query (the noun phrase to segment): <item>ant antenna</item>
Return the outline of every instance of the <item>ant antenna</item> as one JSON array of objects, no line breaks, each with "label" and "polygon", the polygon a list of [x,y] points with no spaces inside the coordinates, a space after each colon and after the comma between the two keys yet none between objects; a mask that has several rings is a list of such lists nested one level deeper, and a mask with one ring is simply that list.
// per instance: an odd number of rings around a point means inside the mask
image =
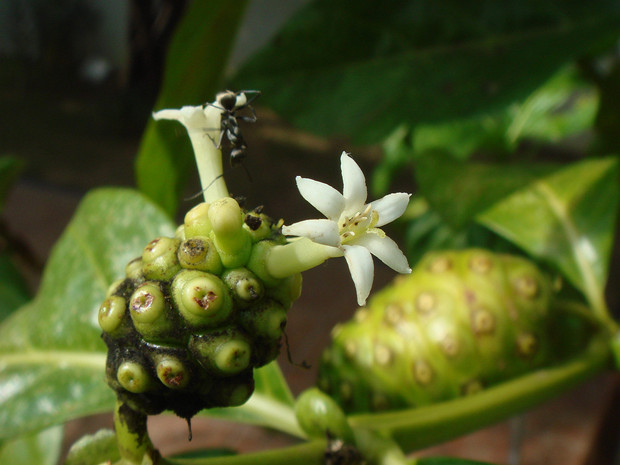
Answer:
[{"label": "ant antenna", "polygon": [[191,196],[184,199],[184,201],[188,201],[193,200],[204,194],[213,184],[215,182],[222,177],[223,177],[223,174],[220,174],[211,181],[208,186],[203,189],[197,193]]}]

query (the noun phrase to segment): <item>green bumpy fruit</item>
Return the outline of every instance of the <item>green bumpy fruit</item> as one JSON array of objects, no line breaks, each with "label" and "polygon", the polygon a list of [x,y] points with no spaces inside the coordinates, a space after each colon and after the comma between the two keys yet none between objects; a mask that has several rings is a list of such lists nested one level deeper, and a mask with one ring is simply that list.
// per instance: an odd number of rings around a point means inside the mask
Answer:
[{"label": "green bumpy fruit", "polygon": [[299,294],[302,279],[297,275],[285,279],[264,281],[248,269],[250,255],[260,262],[265,240],[271,244],[285,242],[279,227],[259,210],[244,212],[233,199],[226,199],[211,206],[205,202],[190,210],[173,238],[162,237],[154,239],[145,248],[141,256],[129,262],[126,268],[126,278],[113,283],[99,311],[98,318],[108,350],[106,369],[107,382],[115,391],[119,399],[135,410],[148,415],[170,410],[187,419],[204,408],[242,405],[254,391],[253,370],[274,360],[279,355],[282,334],[286,321],[286,312]]},{"label": "green bumpy fruit", "polygon": [[393,284],[373,296],[366,307],[359,308],[352,320],[334,328],[332,345],[324,352],[319,373],[318,386],[335,399],[348,411],[373,411],[420,406],[475,393],[486,387],[515,377],[553,362],[557,351],[553,342],[553,289],[550,281],[532,262],[520,257],[492,253],[478,248],[461,251],[431,252],[424,257],[410,275],[398,277]]}]

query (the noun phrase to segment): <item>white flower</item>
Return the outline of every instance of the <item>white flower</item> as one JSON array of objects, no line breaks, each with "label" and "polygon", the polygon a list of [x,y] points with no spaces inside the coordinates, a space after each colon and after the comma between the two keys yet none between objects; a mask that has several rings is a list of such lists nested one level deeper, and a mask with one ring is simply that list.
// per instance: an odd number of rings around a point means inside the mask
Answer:
[{"label": "white flower", "polygon": [[221,117],[222,109],[214,103],[200,106],[184,106],[179,109],[164,109],[153,113],[153,119],[158,120],[176,120],[185,126],[192,144],[201,182],[204,189],[204,197],[206,202],[212,202],[218,199],[228,197],[228,191],[223,176],[222,159],[221,152],[216,146],[215,141],[219,140],[219,135],[221,131]]},{"label": "white flower", "polygon": [[406,258],[394,241],[379,228],[402,215],[408,205],[410,194],[404,193],[393,193],[366,205],[367,191],[364,174],[352,158],[343,152],[341,156],[341,166],[343,181],[343,193],[324,183],[298,176],[296,180],[299,191],[304,198],[328,219],[305,220],[282,228],[284,235],[306,237],[317,243],[340,248],[346,260],[356,288],[358,304],[364,305],[371,289],[374,273],[372,254],[399,273],[410,273],[411,271]]}]

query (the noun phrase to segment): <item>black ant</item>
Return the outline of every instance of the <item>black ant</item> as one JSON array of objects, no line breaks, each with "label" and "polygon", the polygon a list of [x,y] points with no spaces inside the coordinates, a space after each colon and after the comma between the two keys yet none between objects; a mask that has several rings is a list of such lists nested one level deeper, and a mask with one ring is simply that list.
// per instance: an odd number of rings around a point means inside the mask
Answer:
[{"label": "black ant", "polygon": [[[216,147],[221,148],[225,135],[231,146],[229,155],[230,159],[230,163],[232,167],[242,163],[247,155],[247,146],[240,129],[239,121],[250,122],[256,122],[257,118],[255,111],[251,104],[254,100],[260,96],[260,91],[252,90],[247,90],[236,92],[228,90],[216,94],[216,103],[207,103],[206,105],[212,106],[222,111],[221,118],[220,134]],[[250,98],[246,98],[246,102],[238,106],[237,101],[238,97],[243,94],[251,94]],[[239,115],[239,112],[248,109],[251,114]]]}]

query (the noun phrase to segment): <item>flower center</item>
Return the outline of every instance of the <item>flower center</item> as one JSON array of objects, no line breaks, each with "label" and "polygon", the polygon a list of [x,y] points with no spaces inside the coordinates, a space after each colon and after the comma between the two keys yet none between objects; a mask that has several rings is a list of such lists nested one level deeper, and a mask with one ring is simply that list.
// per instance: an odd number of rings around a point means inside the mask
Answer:
[{"label": "flower center", "polygon": [[359,238],[376,224],[378,220],[378,213],[372,209],[370,204],[368,204],[363,211],[359,211],[350,216],[343,213],[340,218],[338,223],[339,227],[339,233],[341,240],[341,244],[345,244]]}]

